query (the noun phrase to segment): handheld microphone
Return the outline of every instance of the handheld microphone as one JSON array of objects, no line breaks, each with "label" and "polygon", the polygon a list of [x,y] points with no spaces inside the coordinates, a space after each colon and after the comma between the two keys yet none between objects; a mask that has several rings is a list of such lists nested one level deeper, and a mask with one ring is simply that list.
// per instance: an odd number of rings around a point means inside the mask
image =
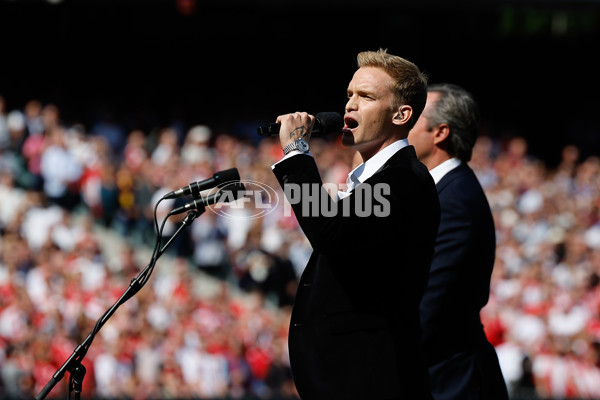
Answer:
[{"label": "handheld microphone", "polygon": [[170,199],[185,195],[191,194],[195,197],[199,197],[200,192],[204,191],[204,190],[213,188],[223,183],[240,180],[239,171],[235,168],[234,168],[214,173],[213,177],[199,182],[195,182],[191,183],[187,186],[171,192],[165,195],[162,199]]},{"label": "handheld microphone", "polygon": [[[324,135],[332,133],[339,133],[342,131],[344,124],[343,116],[336,112],[322,112],[315,115],[315,120],[312,131],[312,134],[319,134]],[[279,135],[280,127],[280,123],[272,123],[267,125],[258,127],[257,131],[259,136],[275,136]]]},{"label": "handheld microphone", "polygon": [[203,198],[197,198],[189,202],[184,205],[174,209],[170,213],[170,215],[175,215],[194,210],[204,209],[206,206],[218,203],[227,203],[232,202],[244,196],[245,194],[245,187],[243,183],[239,182],[236,182],[225,185],[223,189],[216,193]]}]

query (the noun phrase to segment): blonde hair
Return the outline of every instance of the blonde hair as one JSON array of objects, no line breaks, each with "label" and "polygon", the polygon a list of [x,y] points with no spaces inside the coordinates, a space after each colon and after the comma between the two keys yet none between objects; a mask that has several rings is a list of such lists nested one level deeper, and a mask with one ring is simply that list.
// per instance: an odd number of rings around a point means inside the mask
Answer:
[{"label": "blonde hair", "polygon": [[427,99],[427,84],[428,78],[415,64],[401,57],[389,54],[386,49],[380,49],[377,51],[366,51],[362,52],[357,55],[357,63],[359,68],[364,67],[374,67],[383,69],[393,80],[393,85],[392,89],[395,95],[395,99],[394,108],[404,105],[412,106],[413,114],[410,122],[408,128],[412,128],[423,110]]}]

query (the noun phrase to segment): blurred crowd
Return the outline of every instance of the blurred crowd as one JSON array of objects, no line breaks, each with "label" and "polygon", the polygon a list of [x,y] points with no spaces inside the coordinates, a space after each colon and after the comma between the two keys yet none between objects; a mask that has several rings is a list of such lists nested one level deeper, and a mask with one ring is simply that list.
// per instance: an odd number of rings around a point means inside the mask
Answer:
[{"label": "blurred crowd", "polygon": [[521,138],[512,138],[504,148],[499,148],[489,139],[483,138],[478,141],[472,164],[485,188],[494,215],[497,235],[497,251],[492,282],[490,301],[482,313],[483,322],[488,336],[497,349],[504,375],[511,388],[536,393],[543,398],[600,398],[600,158],[593,156],[580,160],[580,149],[570,145],[563,147],[560,165],[550,170],[539,160],[527,156],[527,142]]},{"label": "blurred crowd", "polygon": [[[112,306],[150,260],[143,257],[156,241],[154,211],[161,222],[170,210],[186,199],[161,200],[166,193],[235,166],[242,179],[267,185],[284,199],[269,167],[283,156],[279,144],[269,137],[256,142],[227,132],[215,132],[207,125],[156,127],[146,132],[111,120],[99,120],[89,126],[61,119],[59,106],[31,100],[21,108],[8,109],[0,96],[0,398],[34,397],[89,333],[99,317]],[[85,358],[84,395],[102,398],[233,398],[296,399],[287,356],[287,328],[297,282],[311,250],[294,217],[278,206],[272,213],[254,214],[247,208],[232,208],[227,215],[205,211],[173,240],[145,288],[123,305],[100,331]],[[552,169],[529,155],[523,138],[479,138],[471,163],[486,191],[495,218],[498,244],[490,301],[481,314],[487,336],[496,347],[510,391],[515,397],[600,398],[600,157],[581,158],[577,147],[565,146],[560,164]],[[310,151],[318,160],[324,183],[344,183],[354,155],[334,138],[312,138]],[[161,233],[165,241],[177,231],[184,216],[169,219]],[[215,281],[217,289],[205,294],[198,282]],[[52,392],[53,398],[66,394],[66,378]],[[107,232],[122,245],[115,249],[100,232]]]}]

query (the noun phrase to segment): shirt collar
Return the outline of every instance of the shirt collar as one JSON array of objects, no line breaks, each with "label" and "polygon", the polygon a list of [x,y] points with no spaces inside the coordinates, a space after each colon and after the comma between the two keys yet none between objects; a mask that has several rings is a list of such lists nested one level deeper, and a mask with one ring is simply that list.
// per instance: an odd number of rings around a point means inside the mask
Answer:
[{"label": "shirt collar", "polygon": [[389,145],[377,153],[367,161],[358,166],[349,173],[347,183],[353,187],[360,183],[364,182],[374,174],[398,151],[404,147],[408,146],[408,139],[401,139]]},{"label": "shirt collar", "polygon": [[446,174],[460,165],[461,163],[460,159],[456,158],[452,158],[447,160],[435,167],[429,171],[434,180],[436,185]]}]

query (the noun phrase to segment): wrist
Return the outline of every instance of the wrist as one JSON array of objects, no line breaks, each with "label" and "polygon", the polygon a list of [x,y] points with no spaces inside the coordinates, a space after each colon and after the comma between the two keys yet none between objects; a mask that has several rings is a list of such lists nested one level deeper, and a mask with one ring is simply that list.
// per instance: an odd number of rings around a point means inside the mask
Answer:
[{"label": "wrist", "polygon": [[309,146],[307,141],[301,138],[300,138],[291,142],[284,146],[283,145],[283,149],[284,155],[290,154],[289,153],[294,150],[297,150],[303,153],[307,153],[308,152],[310,147]]}]

